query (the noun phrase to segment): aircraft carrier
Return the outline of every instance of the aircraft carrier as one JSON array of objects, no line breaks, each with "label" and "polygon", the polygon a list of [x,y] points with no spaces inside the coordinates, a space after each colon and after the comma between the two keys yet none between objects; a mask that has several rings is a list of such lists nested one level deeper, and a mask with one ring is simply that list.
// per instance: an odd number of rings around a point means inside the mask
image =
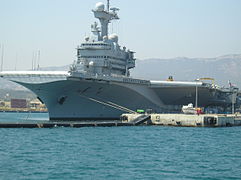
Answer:
[{"label": "aircraft carrier", "polygon": [[69,72],[63,71],[6,71],[0,72],[1,77],[17,83],[29,89],[37,95],[39,100],[47,106],[50,120],[109,120],[118,119],[122,113],[130,112],[133,113],[138,109],[148,109],[158,113],[169,112],[175,110],[180,110],[182,105],[192,103],[202,107],[220,107],[225,108],[236,102],[237,91],[233,89],[223,89],[211,83],[205,83],[201,81],[188,82],[180,81],[154,81],[132,78],[129,70],[135,67],[135,61],[134,52],[119,44],[117,34],[108,34],[108,26],[111,21],[119,19],[118,14],[119,8],[109,8],[109,0],[106,6],[102,3],[97,3],[95,7],[92,11],[94,15],[100,22],[100,27],[96,21],[91,26],[92,36],[85,37],[83,42],[77,48],[77,59],[71,66]]}]

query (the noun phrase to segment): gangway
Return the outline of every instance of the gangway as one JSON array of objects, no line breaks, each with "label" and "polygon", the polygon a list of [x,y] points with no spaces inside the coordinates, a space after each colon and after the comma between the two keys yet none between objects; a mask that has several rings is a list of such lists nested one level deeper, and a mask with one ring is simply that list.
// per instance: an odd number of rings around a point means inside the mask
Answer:
[{"label": "gangway", "polygon": [[151,116],[148,114],[145,114],[141,115],[129,122],[130,123],[132,123],[134,125],[139,125],[151,119]]}]

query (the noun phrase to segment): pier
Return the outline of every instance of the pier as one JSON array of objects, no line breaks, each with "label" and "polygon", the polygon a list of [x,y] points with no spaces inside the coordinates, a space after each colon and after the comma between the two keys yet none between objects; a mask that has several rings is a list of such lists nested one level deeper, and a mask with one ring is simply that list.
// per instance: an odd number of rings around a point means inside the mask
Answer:
[{"label": "pier", "polygon": [[96,122],[91,121],[87,122],[50,122],[52,121],[47,122],[43,122],[25,123],[9,123],[3,122],[5,123],[0,123],[0,128],[47,128],[66,127],[78,128],[85,127],[104,127],[123,126],[134,126],[138,125],[139,121],[136,122],[138,123],[132,122],[122,122],[118,120],[119,121],[110,121],[102,122],[104,121]]},{"label": "pier", "polygon": [[[147,123],[146,124],[156,125],[169,126],[175,126],[194,127],[222,127],[237,126],[241,126],[241,114],[189,114],[150,114],[150,120],[145,122]],[[131,122],[136,120],[134,119],[138,119],[140,115],[136,114],[123,114],[121,117],[122,120],[123,118],[123,122]]]}]

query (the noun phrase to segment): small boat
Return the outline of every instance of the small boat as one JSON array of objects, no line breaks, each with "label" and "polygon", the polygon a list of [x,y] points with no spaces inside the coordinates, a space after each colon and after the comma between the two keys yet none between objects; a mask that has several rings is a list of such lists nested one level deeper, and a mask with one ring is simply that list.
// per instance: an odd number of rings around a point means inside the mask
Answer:
[{"label": "small boat", "polygon": [[191,103],[187,105],[183,105],[182,110],[183,113],[186,114],[197,114],[196,108],[194,108],[192,103]]}]

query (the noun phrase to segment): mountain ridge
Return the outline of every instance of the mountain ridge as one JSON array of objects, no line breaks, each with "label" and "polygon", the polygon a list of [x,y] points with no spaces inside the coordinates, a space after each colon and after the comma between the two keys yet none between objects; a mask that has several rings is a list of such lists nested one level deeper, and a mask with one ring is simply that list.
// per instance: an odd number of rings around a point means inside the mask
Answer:
[{"label": "mountain ridge", "polygon": [[137,61],[136,68],[132,70],[132,77],[151,79],[160,80],[164,80],[168,78],[168,76],[173,76],[175,80],[179,80],[192,81],[199,78],[206,77],[210,77],[215,79],[215,83],[221,86],[228,86],[228,82],[229,80],[239,87],[241,87],[241,54],[229,54],[231,55],[226,55],[213,58],[194,58],[180,57],[168,59],[148,59]]}]

